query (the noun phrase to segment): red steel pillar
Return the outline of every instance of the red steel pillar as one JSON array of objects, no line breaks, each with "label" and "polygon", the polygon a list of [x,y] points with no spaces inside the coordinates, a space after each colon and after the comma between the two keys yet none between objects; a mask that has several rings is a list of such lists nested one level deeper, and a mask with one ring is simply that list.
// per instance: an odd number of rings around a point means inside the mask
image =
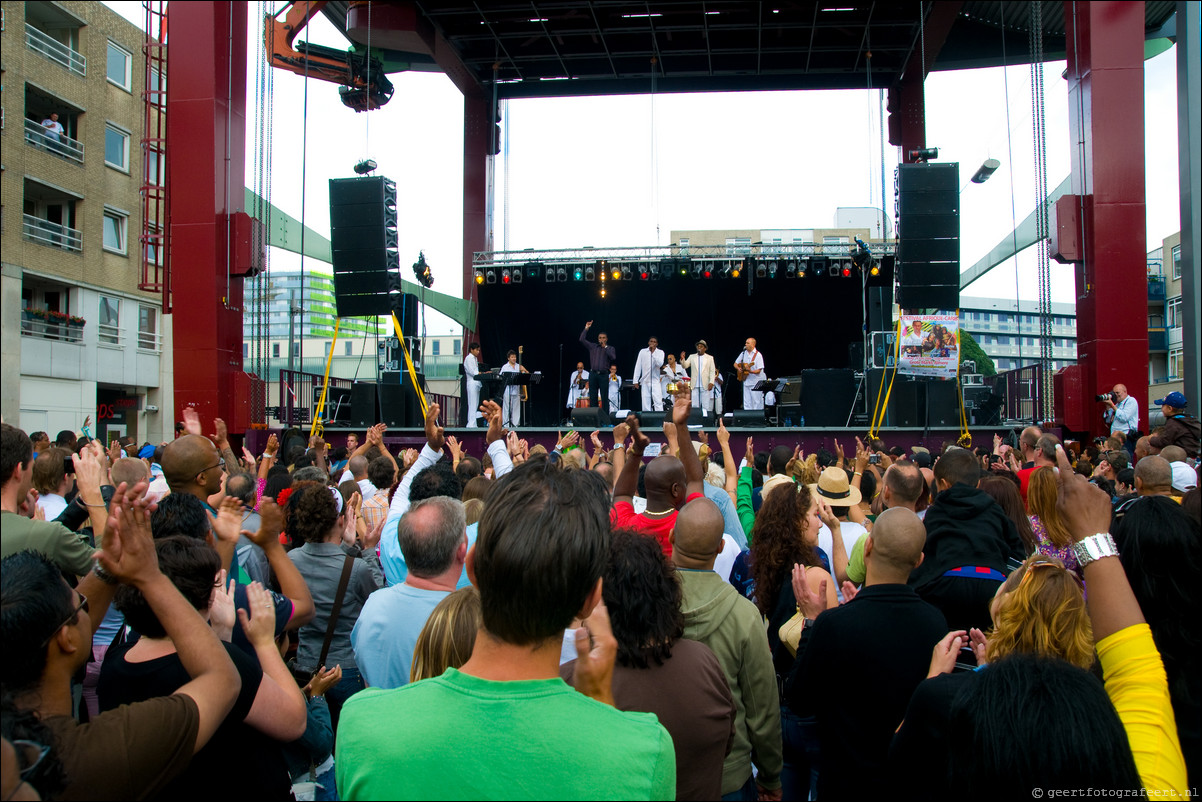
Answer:
[{"label": "red steel pillar", "polygon": [[1093,397],[1121,382],[1140,405],[1141,429],[1147,432],[1148,370],[1144,124],[1144,2],[1079,2],[1072,0],[1063,3],[1067,32],[1067,60],[1072,158],[1071,177],[1073,194],[1082,197],[1081,232],[1082,261],[1076,263],[1076,314],[1078,359],[1083,387],[1079,397],[1062,399],[1066,411],[1075,406],[1080,419],[1090,421],[1092,432],[1103,433],[1102,406]]},{"label": "red steel pillar", "polygon": [[[462,286],[464,299],[473,299],[476,294],[473,265],[473,253],[486,250],[488,239],[487,199],[488,187],[488,157],[494,152],[492,143],[495,136],[495,128],[490,113],[490,102],[479,89],[464,90],[463,207],[462,253],[463,265]],[[469,340],[476,335],[474,330],[464,333]]]},{"label": "red steel pillar", "polygon": [[171,219],[175,419],[180,420],[182,407],[195,406],[207,428],[213,417],[223,417],[234,431],[241,431],[246,409],[246,375],[242,371],[243,286],[236,254],[240,224],[232,216],[244,203],[247,4],[243,2],[171,3],[168,18],[168,172],[172,189]]}]

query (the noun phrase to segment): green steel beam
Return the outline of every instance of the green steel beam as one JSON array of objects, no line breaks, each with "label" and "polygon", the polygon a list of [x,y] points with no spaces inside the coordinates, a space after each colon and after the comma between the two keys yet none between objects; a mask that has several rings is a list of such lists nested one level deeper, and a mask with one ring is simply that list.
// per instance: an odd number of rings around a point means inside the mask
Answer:
[{"label": "green steel beam", "polygon": [[[245,187],[245,208],[253,217],[255,209],[264,209],[264,213],[258,217],[267,231],[267,244],[301,255],[302,227],[299,221],[275,207],[262,201],[252,189]],[[402,277],[402,291],[417,296],[420,303],[425,304],[471,330],[476,328],[477,308],[474,302],[427,289]],[[304,256],[330,265],[332,261],[332,247],[328,238],[306,226],[304,230]]]}]

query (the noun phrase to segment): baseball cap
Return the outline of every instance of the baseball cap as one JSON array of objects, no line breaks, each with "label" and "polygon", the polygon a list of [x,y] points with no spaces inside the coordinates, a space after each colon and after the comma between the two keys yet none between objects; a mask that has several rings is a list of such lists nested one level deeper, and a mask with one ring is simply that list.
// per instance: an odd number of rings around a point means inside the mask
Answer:
[{"label": "baseball cap", "polygon": [[1155,401],[1155,405],[1167,405],[1176,408],[1185,408],[1188,403],[1185,395],[1177,390],[1168,394],[1163,398]]},{"label": "baseball cap", "polygon": [[1183,462],[1175,462],[1171,464],[1173,476],[1172,481],[1172,485],[1173,489],[1183,493],[1195,488],[1197,485],[1197,472],[1187,464]]},{"label": "baseball cap", "polygon": [[138,458],[147,459],[153,458],[156,447],[150,444],[146,444],[141,448],[137,454]]}]

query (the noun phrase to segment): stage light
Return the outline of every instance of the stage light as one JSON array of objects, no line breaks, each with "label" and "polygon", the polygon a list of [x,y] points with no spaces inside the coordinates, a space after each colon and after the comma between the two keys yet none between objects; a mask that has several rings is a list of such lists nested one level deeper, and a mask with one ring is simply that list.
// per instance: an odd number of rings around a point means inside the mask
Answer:
[{"label": "stage light", "polygon": [[546,267],[545,272],[545,283],[551,283],[556,280],[556,270],[552,267]]},{"label": "stage light", "polygon": [[813,257],[810,266],[810,274],[815,277],[821,277],[827,273],[828,262],[828,258],[824,256]]},{"label": "stage light", "polygon": [[688,264],[682,262],[679,268],[679,275],[682,277],[687,277],[690,269]]},{"label": "stage light", "polygon": [[691,269],[692,277],[695,279],[700,279],[702,272],[702,265],[699,263],[691,265]]},{"label": "stage light", "polygon": [[915,162],[926,162],[938,158],[939,150],[936,146],[931,148],[915,149],[909,151],[909,158]]},{"label": "stage light", "polygon": [[721,278],[729,278],[732,276],[733,270],[732,264],[730,262],[726,262],[721,270]]},{"label": "stage light", "polygon": [[650,274],[647,267],[645,266],[640,269],[640,280],[646,281],[650,278]]},{"label": "stage light", "polygon": [[841,270],[841,275],[845,278],[850,277],[852,271],[850,266],[845,262]]},{"label": "stage light", "polygon": [[1000,160],[990,158],[985,161],[971,179],[973,183],[981,184],[988,180],[991,175],[1000,167]]},{"label": "stage light", "polygon": [[485,276],[488,284],[492,284],[496,283],[497,276],[495,268],[489,268],[486,272]]},{"label": "stage light", "polygon": [[775,261],[769,263],[768,269],[769,277],[775,279],[778,271],[778,263]]},{"label": "stage light", "polygon": [[607,297],[606,296],[606,290],[604,284],[602,284],[600,292],[600,296],[603,298]]},{"label": "stage light", "polygon": [[587,275],[589,280],[592,280],[591,274],[593,269],[591,267],[586,270],[583,268],[578,266],[574,269],[573,276],[574,280],[579,281],[585,279]]},{"label": "stage light", "polygon": [[433,281],[432,274],[424,256],[424,252],[419,251],[419,258],[417,262],[413,263],[412,269],[417,280],[421,285],[427,288],[431,288]]},{"label": "stage light", "polygon": [[731,276],[732,278],[737,279],[739,278],[742,270],[742,262],[735,262],[732,267]]},{"label": "stage light", "polygon": [[615,267],[611,272],[610,276],[614,280],[621,280],[623,276],[622,272],[620,268]]},{"label": "stage light", "polygon": [[483,270],[476,268],[474,276],[476,285],[482,285],[485,281],[485,276]]},{"label": "stage light", "polygon": [[627,281],[631,280],[632,276],[632,267],[628,264],[624,264],[621,268],[621,273],[622,279]]},{"label": "stage light", "polygon": [[511,283],[511,271],[508,269],[503,269],[501,275],[501,279],[502,283],[507,285]]},{"label": "stage light", "polygon": [[874,263],[870,269],[870,275],[875,277],[880,275],[880,266]]},{"label": "stage light", "polygon": [[651,280],[652,279],[659,279],[661,272],[661,266],[657,263],[652,263],[649,270]]},{"label": "stage light", "polygon": [[511,272],[511,279],[514,284],[522,283],[524,276],[524,272],[522,268],[514,268]]},{"label": "stage light", "polygon": [[763,263],[757,263],[755,270],[755,274],[757,278],[765,278],[767,274],[767,266]]},{"label": "stage light", "polygon": [[559,267],[556,271],[556,277],[559,282],[567,282],[567,270],[563,267]]},{"label": "stage light", "polygon": [[799,278],[805,278],[808,272],[806,267],[804,263],[799,267],[797,274]]},{"label": "stage light", "polygon": [[790,261],[786,264],[786,268],[785,272],[786,278],[794,278],[797,273],[797,261]]},{"label": "stage light", "polygon": [[525,279],[533,281],[537,280],[543,267],[541,263],[535,262],[529,262],[524,267],[525,275]]}]

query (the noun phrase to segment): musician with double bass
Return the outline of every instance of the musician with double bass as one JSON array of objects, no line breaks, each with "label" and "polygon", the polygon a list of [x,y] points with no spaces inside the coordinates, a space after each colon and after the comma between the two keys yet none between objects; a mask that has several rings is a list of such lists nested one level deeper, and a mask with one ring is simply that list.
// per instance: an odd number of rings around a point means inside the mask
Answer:
[{"label": "musician with double bass", "polygon": [[748,338],[745,342],[744,349],[737,358],[734,364],[737,378],[743,385],[743,409],[748,410],[762,410],[764,406],[764,394],[755,392],[751,389],[764,379],[764,360],[762,354],[757,350],[755,338]]}]

